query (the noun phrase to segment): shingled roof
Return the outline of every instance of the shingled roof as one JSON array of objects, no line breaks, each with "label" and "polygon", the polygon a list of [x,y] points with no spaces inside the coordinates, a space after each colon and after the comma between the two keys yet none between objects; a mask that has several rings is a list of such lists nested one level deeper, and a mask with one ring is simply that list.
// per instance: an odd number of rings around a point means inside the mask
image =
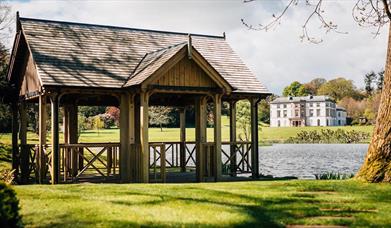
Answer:
[{"label": "shingled roof", "polygon": [[[189,35],[184,33],[168,32],[87,24],[20,18],[20,23],[38,70],[41,82],[45,86],[99,87],[104,88],[121,88],[125,86],[134,86],[140,83],[154,69],[186,44]],[[254,75],[233,51],[226,41],[224,37],[192,34],[192,45],[225,80],[234,88],[234,93],[256,93],[265,94],[270,92],[258,81]]]}]

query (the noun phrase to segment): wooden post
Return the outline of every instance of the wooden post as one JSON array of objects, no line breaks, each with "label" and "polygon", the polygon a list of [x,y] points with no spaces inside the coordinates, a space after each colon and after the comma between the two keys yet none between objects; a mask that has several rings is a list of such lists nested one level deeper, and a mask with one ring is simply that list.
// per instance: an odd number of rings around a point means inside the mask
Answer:
[{"label": "wooden post", "polygon": [[120,104],[120,154],[119,158],[120,162],[119,167],[120,165],[120,176],[121,182],[129,182],[131,178],[130,177],[130,167],[129,163],[130,157],[130,138],[129,131],[130,133],[129,118],[129,111],[130,97],[128,93],[124,93],[121,95]]},{"label": "wooden post", "polygon": [[40,95],[39,98],[39,145],[37,157],[38,177],[38,183],[42,184],[45,177],[45,172],[46,166],[45,151],[44,147],[46,146],[46,121],[47,117],[46,102],[46,98],[44,95]]},{"label": "wooden post", "polygon": [[30,152],[28,147],[27,149],[27,120],[26,105],[23,101],[20,105],[20,136],[19,134],[21,146],[20,159],[21,183],[24,184],[28,183],[29,175],[29,158],[30,158],[29,154]]},{"label": "wooden post", "polygon": [[195,108],[196,130],[196,178],[198,182],[202,182],[204,179],[205,164],[204,163],[204,146],[206,142],[206,97],[199,97],[201,98],[197,98]]},{"label": "wooden post", "polygon": [[15,170],[14,174],[15,180],[18,176],[19,170],[19,162],[20,160],[19,155],[18,136],[19,125],[18,122],[18,106],[15,100],[11,105],[12,113],[12,169]]},{"label": "wooden post", "polygon": [[149,138],[148,132],[149,118],[148,114],[149,102],[149,96],[148,92],[141,92],[140,97],[140,146],[141,144],[140,151],[141,159],[140,163],[141,179],[140,181],[143,183],[148,183],[149,181]]},{"label": "wooden post", "polygon": [[59,158],[60,160],[59,151],[59,136],[58,115],[59,107],[58,98],[58,94],[54,94],[50,96],[51,106],[51,133],[52,155],[52,170],[51,183],[56,185],[59,181],[59,176],[60,172],[59,167]]},{"label": "wooden post", "polygon": [[129,144],[130,142],[129,149],[129,158],[127,164],[129,167],[129,176],[131,181],[135,183],[135,173],[136,153],[137,153],[135,143],[136,139],[135,138],[135,131],[136,133],[135,124],[135,98],[135,94],[130,94],[129,101],[129,114],[128,119],[129,117]]},{"label": "wooden post", "polygon": [[[73,104],[68,107],[68,127],[67,125],[68,131],[68,143],[71,144],[77,144],[78,142],[78,121],[77,106]],[[78,168],[79,170],[80,166],[78,163],[83,162],[83,159],[80,154],[79,156],[79,152],[76,147],[72,147],[71,152],[71,163],[72,177],[76,177],[78,173]]]},{"label": "wooden post", "polygon": [[166,181],[166,157],[165,148],[165,144],[162,144],[160,147],[160,176],[163,183],[167,182]]},{"label": "wooden post", "polygon": [[63,131],[64,143],[67,144],[69,143],[69,109],[67,105],[65,105],[62,107],[63,111]]},{"label": "wooden post", "polygon": [[186,172],[186,147],[185,149],[186,143],[186,128],[185,124],[186,122],[185,118],[186,114],[186,110],[185,108],[181,108],[180,111],[179,115],[180,117],[180,164],[181,172]]},{"label": "wooden post", "polygon": [[214,150],[213,157],[214,155],[213,162],[214,162],[213,167],[213,172],[215,180],[216,181],[217,181],[221,180],[222,170],[222,160],[221,155],[222,153],[221,148],[222,150],[221,123],[221,110],[222,102],[221,100],[222,96],[221,94],[217,94],[215,95],[214,96]]},{"label": "wooden post", "polygon": [[112,158],[113,152],[112,147],[108,147],[107,150],[107,176],[109,176],[112,172]]},{"label": "wooden post", "polygon": [[231,101],[230,104],[230,158],[231,156],[230,165],[230,175],[232,176],[236,176],[236,169],[237,171],[236,162],[237,162],[236,155],[236,102],[238,101]]},{"label": "wooden post", "polygon": [[132,148],[132,158],[131,162],[132,166],[132,174],[134,182],[141,182],[140,163],[141,159],[140,144],[140,131],[141,133],[140,126],[140,96],[135,96],[134,101],[134,112],[133,116],[134,126],[134,140]]},{"label": "wooden post", "polygon": [[[69,109],[67,105],[65,105],[62,107],[63,111],[63,130],[64,144],[69,144]],[[70,158],[69,156],[73,149],[71,148],[64,148],[62,156],[63,156],[63,160],[62,158],[63,163],[64,181],[67,181],[69,169],[70,167]]]},{"label": "wooden post", "polygon": [[259,176],[259,161],[258,134],[258,107],[259,99],[257,98],[252,98],[251,100],[250,98],[251,112],[251,155],[252,177],[254,178],[258,178]]}]

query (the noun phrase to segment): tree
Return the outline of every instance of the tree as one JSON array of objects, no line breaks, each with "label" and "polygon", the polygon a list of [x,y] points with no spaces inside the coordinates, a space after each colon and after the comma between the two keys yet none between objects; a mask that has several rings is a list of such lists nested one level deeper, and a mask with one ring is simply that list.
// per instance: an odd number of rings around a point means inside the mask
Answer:
[{"label": "tree", "polygon": [[162,125],[167,125],[172,122],[172,117],[168,114],[170,114],[172,110],[172,108],[163,106],[153,106],[149,108],[149,122],[152,126],[153,125],[159,126],[161,131],[163,131]]},{"label": "tree", "polygon": [[374,89],[373,87],[373,83],[375,82],[377,76],[374,71],[372,71],[370,72],[366,74],[365,73],[364,79],[365,87],[365,91],[367,95],[371,95]]},{"label": "tree", "polygon": [[93,117],[91,117],[92,119],[92,125],[93,129],[96,129],[98,133],[98,137],[100,133],[100,131],[98,131],[104,127],[104,121],[102,119],[101,115],[97,115]]},{"label": "tree", "polygon": [[288,86],[284,88],[283,92],[283,96],[305,96],[309,94],[309,93],[304,86],[300,82],[296,81],[294,81]]},{"label": "tree", "polygon": [[[379,34],[380,28],[388,23],[389,31],[389,35],[385,68],[384,83],[382,87],[381,100],[375,127],[365,160],[356,177],[371,182],[391,182],[391,98],[391,23],[389,23],[391,19],[390,0],[357,0],[352,10],[353,19],[361,26],[372,26],[377,28],[376,34]],[[260,24],[259,26],[255,27],[247,23],[242,19],[243,24],[252,29],[263,30],[267,31],[281,23],[281,19],[289,9],[298,5],[303,2],[307,7],[311,7],[311,12],[308,17],[303,23],[301,39],[314,43],[318,43],[322,41],[313,37],[308,33],[307,26],[311,19],[317,18],[324,29],[328,32],[332,31],[339,32],[337,24],[324,18],[325,12],[322,6],[323,0],[316,0],[314,5],[313,1],[305,0],[289,0],[287,4],[279,14],[273,14],[271,22],[264,25]],[[253,0],[247,0],[244,2],[250,2]]]},{"label": "tree", "polygon": [[270,124],[270,102],[272,99],[270,98],[268,99],[263,99],[259,102],[258,109],[259,120],[264,123],[269,124]]},{"label": "tree", "polygon": [[250,103],[247,101],[238,101],[236,105],[237,113],[237,124],[241,132],[239,132],[239,139],[242,141],[249,141],[250,131],[251,131],[250,127],[251,121],[251,114]]},{"label": "tree", "polygon": [[327,82],[327,80],[323,78],[315,78],[309,82],[304,84],[304,86],[308,92],[308,93],[312,95],[316,95],[320,87]]},{"label": "tree", "polygon": [[106,114],[109,115],[113,118],[115,123],[117,127],[119,126],[120,114],[120,109],[116,107],[112,106],[106,108]]},{"label": "tree", "polygon": [[106,109],[106,107],[104,106],[80,106],[79,108],[79,112],[85,116],[86,118],[95,116],[101,114],[105,113]]},{"label": "tree", "polygon": [[325,95],[329,96],[338,101],[345,97],[360,98],[360,95],[356,88],[351,80],[348,80],[344,78],[338,78],[329,81],[323,84],[318,90],[317,96],[318,95]]}]

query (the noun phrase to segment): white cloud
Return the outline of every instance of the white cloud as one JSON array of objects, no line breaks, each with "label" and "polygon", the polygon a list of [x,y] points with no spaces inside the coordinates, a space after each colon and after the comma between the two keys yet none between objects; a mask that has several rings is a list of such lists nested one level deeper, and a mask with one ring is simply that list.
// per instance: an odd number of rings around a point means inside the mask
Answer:
[{"label": "white cloud", "polygon": [[263,83],[273,92],[278,93],[293,80],[305,82],[317,77],[323,77],[329,79],[341,76],[354,80],[357,86],[362,87],[363,76],[366,72],[383,68],[385,62],[387,33],[385,28],[381,30],[381,35],[374,39],[370,29],[364,29],[357,26],[351,16],[351,9],[354,1],[328,1],[325,5],[329,18],[338,23],[340,30],[350,32],[346,35],[331,33],[325,35],[323,31],[318,29],[318,25],[315,20],[311,25],[311,34],[323,36],[324,42],[317,45],[300,42],[301,27],[309,12],[308,8],[301,6],[293,8],[274,31],[265,32],[249,31],[241,23],[241,17],[254,24],[267,21],[276,10],[282,8],[285,2],[279,1],[261,1],[249,4],[244,4],[240,1],[104,1],[23,1],[10,3],[14,11],[20,11],[21,17],[29,17],[121,26],[220,35],[226,31],[227,40],[238,54]]}]

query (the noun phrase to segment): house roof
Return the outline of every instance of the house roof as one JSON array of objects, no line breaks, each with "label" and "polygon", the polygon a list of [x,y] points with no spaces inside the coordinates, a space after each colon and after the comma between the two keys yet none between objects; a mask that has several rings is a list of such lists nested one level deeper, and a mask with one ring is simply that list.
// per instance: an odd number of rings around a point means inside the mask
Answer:
[{"label": "house roof", "polygon": [[288,103],[305,101],[306,102],[319,102],[330,101],[334,101],[333,99],[328,96],[323,96],[323,95],[321,96],[307,96],[291,97],[293,96],[285,97],[279,97],[272,101],[271,103]]},{"label": "house roof", "polygon": [[[60,86],[119,88],[126,86],[133,86],[140,83],[156,69],[186,44],[189,34],[108,26],[106,26],[25,18],[20,18],[20,23],[38,70],[39,77],[43,85]],[[268,90],[260,83],[254,75],[234,52],[226,41],[224,37],[192,34],[192,45],[219,74],[235,89],[234,93],[252,93],[269,94]]]}]

